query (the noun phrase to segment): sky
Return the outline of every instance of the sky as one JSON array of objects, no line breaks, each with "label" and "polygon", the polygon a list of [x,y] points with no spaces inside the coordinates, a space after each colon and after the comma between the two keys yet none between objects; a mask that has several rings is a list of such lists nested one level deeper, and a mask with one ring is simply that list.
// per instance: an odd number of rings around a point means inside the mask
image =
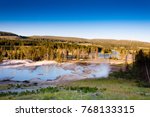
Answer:
[{"label": "sky", "polygon": [[119,39],[138,40],[150,42],[150,0],[0,0],[0,31],[14,32],[20,35],[28,36],[33,35],[40,35],[61,36],[80,37],[84,38],[95,39],[101,38],[106,39]]}]

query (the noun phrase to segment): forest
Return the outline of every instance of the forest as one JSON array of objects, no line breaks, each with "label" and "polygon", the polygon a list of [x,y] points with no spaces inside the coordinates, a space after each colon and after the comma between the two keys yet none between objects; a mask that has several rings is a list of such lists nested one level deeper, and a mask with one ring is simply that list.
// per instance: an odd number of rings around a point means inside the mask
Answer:
[{"label": "forest", "polygon": [[121,55],[122,59],[123,58],[129,54],[135,55],[140,49],[144,49],[142,50],[147,53],[149,52],[150,43],[146,42],[135,41],[123,40],[119,40],[99,39],[91,39],[93,40],[72,37],[44,36],[28,36],[30,37],[24,36],[20,36],[16,34],[7,32],[0,32],[0,61],[4,60],[5,59],[30,59],[34,61],[45,60],[52,60],[63,61],[75,59],[77,60],[82,59],[86,59],[93,58],[91,59],[97,58],[99,52],[106,53],[111,53],[113,49],[114,50],[118,51]]},{"label": "forest", "polygon": [[64,61],[70,59],[87,59],[90,53],[96,53],[98,48],[99,47],[93,46],[89,46],[74,44],[62,43],[58,42],[40,41],[19,40],[18,40],[0,40],[0,60],[7,59],[30,59],[34,61],[47,60],[51,60]]}]

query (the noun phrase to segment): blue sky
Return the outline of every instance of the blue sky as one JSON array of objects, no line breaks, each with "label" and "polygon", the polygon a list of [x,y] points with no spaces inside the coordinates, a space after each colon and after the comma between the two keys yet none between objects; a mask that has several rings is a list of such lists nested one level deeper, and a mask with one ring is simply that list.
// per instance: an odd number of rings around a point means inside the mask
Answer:
[{"label": "blue sky", "polygon": [[150,0],[0,0],[0,31],[6,31],[13,32],[22,35],[49,35],[64,36],[68,36],[88,38],[104,38],[109,39],[107,38],[118,39],[129,39],[146,41],[150,41],[150,33],[149,35],[150,29]]}]

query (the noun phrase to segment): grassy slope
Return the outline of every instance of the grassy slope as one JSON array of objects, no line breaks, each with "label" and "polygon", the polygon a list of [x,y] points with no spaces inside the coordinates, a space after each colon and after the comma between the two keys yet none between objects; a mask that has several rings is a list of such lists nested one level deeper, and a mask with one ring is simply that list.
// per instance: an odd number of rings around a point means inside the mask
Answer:
[{"label": "grassy slope", "polygon": [[84,87],[97,87],[98,89],[98,91],[93,93],[89,92],[87,93],[70,90],[69,90],[62,88],[57,92],[49,93],[51,92],[39,93],[35,94],[17,95],[12,95],[1,97],[0,98],[1,99],[40,99],[47,99],[66,100],[78,100],[84,99],[83,100],[87,99],[90,100],[102,100],[100,99],[107,100],[111,99],[114,100],[120,99],[122,100],[126,100],[130,99],[135,100],[142,99],[147,100],[145,99],[150,99],[150,88],[146,88],[138,87],[135,81],[131,80],[119,79],[110,78],[108,79],[90,79],[78,81],[76,81],[63,85],[63,87],[70,87],[68,86],[77,87],[75,86]]},{"label": "grassy slope", "polygon": [[73,82],[71,85],[84,86],[97,87],[101,93],[101,95],[97,96],[96,100],[97,99],[150,99],[150,95],[148,95],[148,92],[150,92],[150,88],[146,88],[138,87],[135,81],[131,80],[121,79],[115,79],[111,78],[113,79],[90,79],[82,81]]}]

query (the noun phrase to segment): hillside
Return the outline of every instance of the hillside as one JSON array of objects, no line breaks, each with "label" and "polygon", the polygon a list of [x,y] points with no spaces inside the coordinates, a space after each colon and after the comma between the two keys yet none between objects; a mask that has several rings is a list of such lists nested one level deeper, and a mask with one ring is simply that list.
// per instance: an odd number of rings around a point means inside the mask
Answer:
[{"label": "hillside", "polygon": [[107,47],[111,46],[112,47],[130,47],[141,48],[145,47],[143,48],[150,48],[150,43],[149,42],[145,42],[132,40],[122,40],[108,39],[94,39],[90,41],[92,41],[92,42],[98,45],[104,46]]},{"label": "hillside", "polygon": [[56,42],[71,43],[75,43],[81,45],[94,45],[102,47],[110,48],[111,47],[120,47],[118,48],[122,47],[127,48],[127,47],[142,48],[148,48],[149,50],[150,46],[150,43],[148,42],[137,41],[131,40],[123,40],[107,39],[88,39],[72,37],[68,37],[54,36],[29,36],[27,37],[23,36],[19,36],[16,34],[8,32],[4,32],[0,31],[0,39],[10,40],[21,39],[19,40],[34,41],[43,41]]},{"label": "hillside", "polygon": [[18,35],[10,32],[6,32],[0,31],[0,36],[18,36]]},{"label": "hillside", "polygon": [[102,47],[122,47],[126,48],[128,47],[143,48],[150,48],[150,43],[148,42],[137,41],[131,40],[123,40],[107,39],[88,39],[80,38],[72,37],[68,37],[52,36],[32,36],[27,39],[34,40],[46,40],[54,42],[60,42],[75,43],[81,45],[96,45]]}]

